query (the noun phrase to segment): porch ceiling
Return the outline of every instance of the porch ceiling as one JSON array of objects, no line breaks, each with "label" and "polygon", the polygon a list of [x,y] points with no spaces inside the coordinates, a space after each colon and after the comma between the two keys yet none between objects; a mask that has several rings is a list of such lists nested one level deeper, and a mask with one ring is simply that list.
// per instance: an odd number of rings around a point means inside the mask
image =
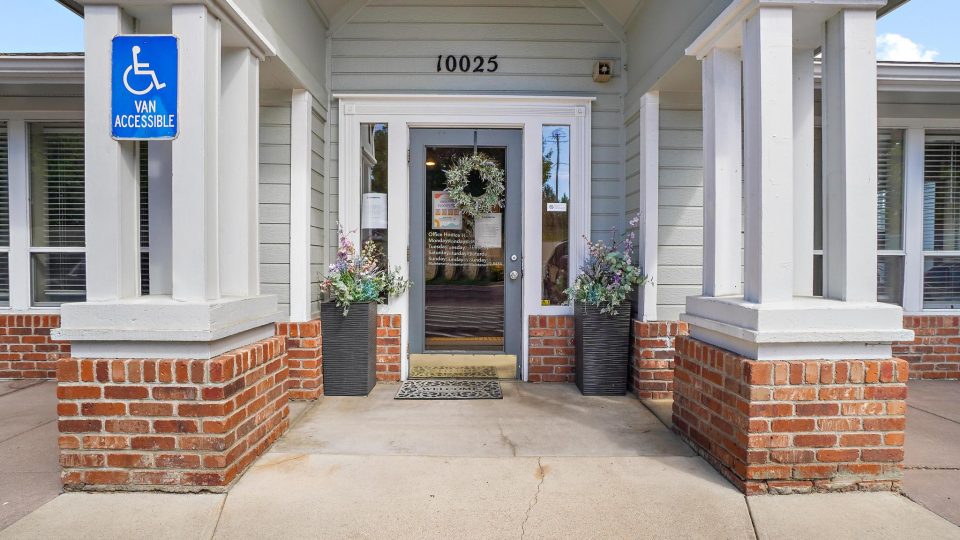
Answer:
[{"label": "porch ceiling", "polygon": [[[632,15],[646,0],[579,0],[590,10],[601,9],[623,28]],[[357,11],[369,2],[369,0],[310,0],[328,21],[336,21]],[[537,0],[533,5],[551,6],[551,0]],[[450,0],[451,3],[456,3],[455,0]]]}]

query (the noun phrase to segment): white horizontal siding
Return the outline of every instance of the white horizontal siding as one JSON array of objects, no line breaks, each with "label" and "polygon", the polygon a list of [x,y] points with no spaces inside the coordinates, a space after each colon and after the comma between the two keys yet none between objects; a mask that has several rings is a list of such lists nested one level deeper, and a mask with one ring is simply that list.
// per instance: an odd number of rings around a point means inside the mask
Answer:
[{"label": "white horizontal siding", "polygon": [[277,295],[281,311],[285,314],[289,313],[290,291],[289,285],[290,275],[289,259],[290,225],[290,121],[291,111],[288,96],[285,102],[283,97],[264,92],[260,109],[259,224],[260,284],[262,293]]},{"label": "white horizontal siding", "polygon": [[325,249],[325,239],[327,224],[325,212],[326,200],[326,170],[325,155],[327,142],[325,139],[327,112],[325,104],[314,98],[312,108],[311,131],[311,196],[310,229],[311,293],[312,309],[314,313],[319,312],[319,303],[320,293],[319,289],[320,277],[325,271],[327,260]]},{"label": "white horizontal siding", "polygon": [[684,310],[686,296],[702,294],[703,226],[703,165],[701,104],[699,95],[674,94],[662,93],[660,114],[658,268],[657,299],[659,320],[676,320]]},{"label": "white horizontal siding", "polygon": [[[577,0],[427,0],[411,7],[398,0],[373,0],[333,37],[331,45],[331,87],[333,92],[534,94],[539,95],[583,95],[596,97],[592,110],[592,211],[591,234],[595,237],[609,237],[611,228],[622,229],[624,212],[623,124],[621,98],[624,88],[619,61],[615,62],[614,78],[606,84],[592,81],[593,64],[599,59],[619,59],[621,43]],[[448,55],[497,56],[498,71],[491,73],[436,73],[437,55]],[[337,184],[336,141],[332,141],[330,154],[330,185]],[[331,217],[336,209],[336,193],[329,196]],[[331,124],[336,123],[335,103],[329,116]],[[333,240],[336,232],[330,230],[326,239]]]}]

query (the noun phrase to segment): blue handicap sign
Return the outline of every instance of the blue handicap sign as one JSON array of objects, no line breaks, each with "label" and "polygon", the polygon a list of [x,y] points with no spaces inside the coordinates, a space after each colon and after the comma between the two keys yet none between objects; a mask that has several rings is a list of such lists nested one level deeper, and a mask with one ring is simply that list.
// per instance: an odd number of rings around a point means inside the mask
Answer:
[{"label": "blue handicap sign", "polygon": [[111,132],[114,139],[123,140],[151,140],[175,138],[178,132],[178,48],[177,37],[170,35],[118,35],[112,39],[112,83]]}]

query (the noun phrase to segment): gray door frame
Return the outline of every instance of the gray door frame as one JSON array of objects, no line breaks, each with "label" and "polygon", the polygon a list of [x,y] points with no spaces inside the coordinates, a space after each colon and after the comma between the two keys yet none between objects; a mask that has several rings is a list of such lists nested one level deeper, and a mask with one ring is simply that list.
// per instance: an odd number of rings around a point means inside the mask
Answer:
[{"label": "gray door frame", "polygon": [[[504,354],[516,354],[519,375],[522,361],[523,299],[522,289],[523,237],[522,222],[523,138],[521,129],[450,128],[446,129],[424,128],[410,128],[410,253],[409,262],[411,279],[415,285],[410,289],[410,302],[409,349],[411,353],[423,353],[425,342],[424,312],[425,306],[424,263],[426,228],[426,194],[425,175],[426,147],[474,146],[506,147],[506,161],[505,166],[506,190],[504,262]],[[516,279],[510,279],[509,274],[515,270],[520,276]]]}]

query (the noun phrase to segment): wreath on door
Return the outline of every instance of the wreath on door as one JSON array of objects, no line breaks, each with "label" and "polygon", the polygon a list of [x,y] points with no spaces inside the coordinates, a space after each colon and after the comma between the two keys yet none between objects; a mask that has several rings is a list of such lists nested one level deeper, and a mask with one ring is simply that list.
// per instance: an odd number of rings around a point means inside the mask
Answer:
[{"label": "wreath on door", "polygon": [[[503,205],[505,189],[504,182],[504,171],[489,157],[482,153],[477,153],[472,155],[463,156],[456,160],[450,169],[444,170],[447,180],[447,191],[450,198],[465,215],[473,217],[483,214],[490,213],[496,208]],[[472,195],[469,190],[470,184],[470,177],[474,170],[478,172],[484,189],[480,195]]]}]

